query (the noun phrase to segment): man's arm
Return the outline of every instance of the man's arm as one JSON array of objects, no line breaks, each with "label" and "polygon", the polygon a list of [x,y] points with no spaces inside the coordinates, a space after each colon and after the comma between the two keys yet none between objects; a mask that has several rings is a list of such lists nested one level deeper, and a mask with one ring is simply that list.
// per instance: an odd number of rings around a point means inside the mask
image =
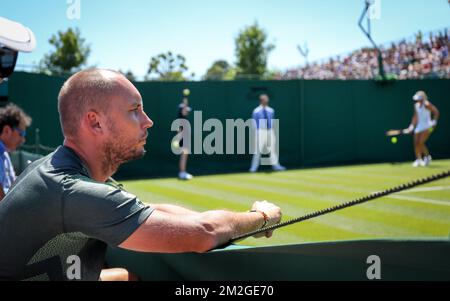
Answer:
[{"label": "man's arm", "polygon": [[0,164],[0,201],[4,198],[6,194],[3,188],[3,184],[5,181],[6,175],[5,170],[3,164]]},{"label": "man's arm", "polygon": [[4,189],[3,191],[3,187],[0,183],[0,203],[1,201],[5,196]]},{"label": "man's arm", "polygon": [[180,215],[190,215],[199,214],[199,212],[194,211],[180,206],[167,204],[152,204],[149,206],[153,208],[156,210],[171,214]]},{"label": "man's arm", "polygon": [[[281,209],[267,202],[257,202],[252,208],[264,212],[251,212],[237,213],[223,210],[181,215],[171,212],[169,213],[156,209],[144,223],[126,240],[119,247],[132,250],[146,252],[180,253],[185,252],[206,252],[218,246],[226,243],[232,238],[261,228],[265,223],[265,216],[269,217],[267,225],[278,223],[281,218]],[[270,236],[269,232],[266,236]]]},{"label": "man's arm", "polygon": [[253,131],[257,131],[258,127],[258,123],[259,123],[257,114],[254,111],[252,114],[252,121],[251,126],[252,124],[252,129]]}]

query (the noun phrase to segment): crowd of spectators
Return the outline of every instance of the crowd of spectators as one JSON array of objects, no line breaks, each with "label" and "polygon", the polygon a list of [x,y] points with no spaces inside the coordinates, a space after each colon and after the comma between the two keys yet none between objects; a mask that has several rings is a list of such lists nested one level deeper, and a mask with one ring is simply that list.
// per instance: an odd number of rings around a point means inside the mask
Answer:
[{"label": "crowd of spectators", "polygon": [[[388,78],[401,79],[450,78],[450,55],[449,55],[450,43],[449,36],[450,30],[447,29],[441,32],[431,33],[426,37],[420,32],[413,38],[408,41],[405,39],[385,47],[381,46],[380,50],[382,54],[384,70]],[[322,80],[331,79],[349,80],[352,79],[360,80],[376,78],[379,74],[378,62],[377,58],[378,54],[377,50],[369,48],[364,48],[355,51],[348,55],[342,57],[330,58],[327,62],[321,63],[312,63],[302,67],[290,69],[278,76],[279,79],[318,79]]]}]

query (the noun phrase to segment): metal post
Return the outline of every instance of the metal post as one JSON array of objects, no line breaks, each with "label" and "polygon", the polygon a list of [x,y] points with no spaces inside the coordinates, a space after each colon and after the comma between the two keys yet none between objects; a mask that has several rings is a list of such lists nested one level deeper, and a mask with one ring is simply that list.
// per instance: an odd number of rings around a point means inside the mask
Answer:
[{"label": "metal post", "polygon": [[359,20],[358,25],[363,32],[367,37],[371,43],[378,53],[377,57],[378,61],[379,75],[381,76],[382,80],[386,79],[384,70],[382,54],[381,51],[376,44],[372,38],[371,33],[370,19],[371,18],[367,17],[368,21],[368,30],[367,30],[362,26],[362,22],[368,11],[371,5],[370,1],[366,0],[365,3],[365,7],[361,16]]}]

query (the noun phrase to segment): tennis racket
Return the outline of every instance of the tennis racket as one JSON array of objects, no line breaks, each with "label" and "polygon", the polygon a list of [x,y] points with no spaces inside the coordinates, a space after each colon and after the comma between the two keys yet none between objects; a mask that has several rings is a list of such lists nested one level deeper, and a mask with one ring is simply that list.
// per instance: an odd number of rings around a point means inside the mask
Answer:
[{"label": "tennis racket", "polygon": [[392,129],[394,130],[390,130],[386,132],[386,136],[391,137],[391,136],[406,135],[411,133],[407,133],[409,132],[403,129],[399,130],[401,129]]}]

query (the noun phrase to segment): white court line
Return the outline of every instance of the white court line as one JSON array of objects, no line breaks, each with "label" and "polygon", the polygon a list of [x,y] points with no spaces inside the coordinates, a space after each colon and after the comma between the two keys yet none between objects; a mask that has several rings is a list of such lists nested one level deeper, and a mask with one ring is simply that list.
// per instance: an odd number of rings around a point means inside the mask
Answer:
[{"label": "white court line", "polygon": [[447,206],[450,206],[450,202],[430,199],[415,197],[409,196],[392,195],[386,197],[393,198],[408,201],[415,202],[431,204]]},{"label": "white court line", "polygon": [[433,191],[446,190],[450,190],[450,186],[435,186],[431,187],[415,188],[414,189],[406,190],[399,193],[402,193],[416,192],[429,191]]}]

